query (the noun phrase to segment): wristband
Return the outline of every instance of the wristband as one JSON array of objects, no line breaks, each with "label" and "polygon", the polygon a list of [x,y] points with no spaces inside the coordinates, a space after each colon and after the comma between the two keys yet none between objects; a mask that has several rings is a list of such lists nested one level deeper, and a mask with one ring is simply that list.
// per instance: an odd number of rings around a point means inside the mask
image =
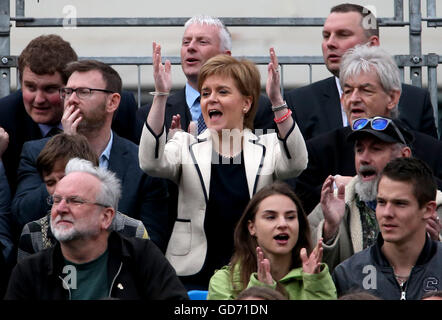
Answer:
[{"label": "wristband", "polygon": [[287,104],[284,100],[284,103],[282,105],[278,106],[273,106],[271,107],[273,112],[276,112],[284,109],[287,108]]},{"label": "wristband", "polygon": [[279,118],[274,118],[274,122],[277,124],[279,124],[283,122],[289,118],[291,116],[292,112],[289,108],[286,114]]},{"label": "wristband", "polygon": [[171,93],[167,92],[163,92],[153,91],[154,92],[149,92],[150,95],[155,96],[167,96]]}]

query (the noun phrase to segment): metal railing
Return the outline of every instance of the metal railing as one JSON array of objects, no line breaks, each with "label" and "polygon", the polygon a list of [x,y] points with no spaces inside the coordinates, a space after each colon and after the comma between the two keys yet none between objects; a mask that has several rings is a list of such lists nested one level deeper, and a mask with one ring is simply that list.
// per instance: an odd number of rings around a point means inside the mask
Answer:
[{"label": "metal railing", "polygon": [[[409,12],[408,21],[404,19],[404,0],[391,0],[394,7],[394,17],[378,17],[377,22],[380,27],[409,27],[409,55],[395,55],[394,57],[400,69],[403,82],[405,77],[405,68],[409,68],[411,84],[422,87],[422,69],[427,68],[428,85],[437,126],[438,120],[437,67],[442,61],[442,57],[434,53],[422,54],[422,23],[426,21],[428,27],[442,27],[442,18],[436,17],[436,0],[426,0],[427,16],[422,18],[421,5],[421,0],[408,0],[408,6]],[[17,56],[10,56],[10,24],[14,21],[16,27],[38,28],[43,27],[64,27],[65,18],[34,18],[25,16],[25,0],[16,0],[15,18],[10,15],[10,6],[9,1],[2,0],[0,4],[0,97],[10,94],[10,70],[17,67]],[[161,18],[155,17],[123,18],[92,17],[90,18],[76,18],[76,27],[182,27],[189,17],[177,17]],[[271,18],[253,17],[219,17],[227,26],[236,27],[322,27],[326,18],[314,17],[275,17]],[[141,86],[140,66],[151,65],[153,60],[149,57],[121,57],[80,57],[80,59],[88,58],[99,60],[112,65],[133,65],[137,67],[138,73],[138,100],[140,104]],[[281,75],[285,65],[307,65],[309,69],[309,79],[312,83],[312,65],[320,65],[324,63],[322,56],[282,56],[278,57],[281,67]],[[269,60],[268,56],[244,56],[258,64],[267,64]],[[180,64],[180,57],[166,57],[175,65]]]}]

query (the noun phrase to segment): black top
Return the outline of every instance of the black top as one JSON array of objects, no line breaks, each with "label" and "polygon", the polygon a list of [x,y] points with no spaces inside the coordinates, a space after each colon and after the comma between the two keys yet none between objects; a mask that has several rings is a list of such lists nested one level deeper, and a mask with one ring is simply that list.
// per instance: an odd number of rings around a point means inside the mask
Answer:
[{"label": "black top", "polygon": [[181,277],[183,284],[189,289],[202,289],[207,290],[209,281],[215,270],[220,268],[228,264],[233,253],[234,242],[233,237],[235,227],[245,208],[250,200],[245,170],[243,155],[242,153],[233,158],[223,158],[215,153],[212,158],[210,187],[209,194],[209,200],[206,209],[204,227],[207,239],[207,255],[201,271],[194,275],[186,277]]}]

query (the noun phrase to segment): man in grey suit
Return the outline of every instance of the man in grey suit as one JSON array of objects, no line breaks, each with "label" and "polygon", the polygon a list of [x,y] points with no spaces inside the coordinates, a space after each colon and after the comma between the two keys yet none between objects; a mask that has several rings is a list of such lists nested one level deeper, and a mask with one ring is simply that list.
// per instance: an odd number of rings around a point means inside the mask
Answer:
[{"label": "man in grey suit", "polygon": [[[359,44],[368,44],[372,46],[380,46],[379,29],[376,22],[376,17],[367,9],[359,5],[346,3],[333,7],[325,22],[322,33],[322,50],[325,64],[327,68],[334,76],[287,92],[285,98],[289,107],[294,108],[294,112],[301,131],[306,140],[349,124],[340,102],[342,90],[339,84],[339,73],[341,58],[347,50]],[[398,104],[399,112],[399,119],[410,129],[430,135],[437,138],[437,133],[433,111],[428,91],[414,86],[402,84],[402,93]]]},{"label": "man in grey suit", "polygon": [[[112,118],[120,103],[121,79],[117,72],[111,67],[101,62],[89,60],[84,60],[69,64],[67,70],[69,77],[66,87],[60,88],[60,94],[64,102],[64,111],[62,122],[65,134],[81,134],[86,137],[92,149],[97,155],[99,159],[99,166],[114,171],[122,183],[122,196],[119,202],[118,211],[142,221],[147,229],[152,240],[157,243],[159,247],[165,246],[163,237],[164,225],[159,222],[162,217],[167,217],[167,204],[168,194],[165,180],[149,177],[141,171],[138,161],[138,146],[130,141],[120,137],[111,130]],[[12,208],[15,219],[22,226],[28,222],[38,219],[46,214],[47,204],[42,202],[48,195],[44,185],[36,169],[36,159],[48,139],[27,142],[24,146],[19,167],[17,192],[13,200]]]}]

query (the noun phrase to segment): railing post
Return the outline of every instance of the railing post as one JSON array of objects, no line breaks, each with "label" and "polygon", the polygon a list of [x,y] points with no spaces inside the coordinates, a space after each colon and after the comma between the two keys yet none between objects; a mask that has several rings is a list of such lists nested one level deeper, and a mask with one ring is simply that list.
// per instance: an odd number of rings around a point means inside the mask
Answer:
[{"label": "railing post", "polygon": [[409,0],[409,19],[410,23],[409,30],[409,49],[411,57],[411,62],[417,66],[410,67],[410,74],[412,85],[422,87],[422,68],[419,64],[422,62],[421,41],[421,35],[422,31],[421,22],[421,0]]},{"label": "railing post", "polygon": [[9,65],[10,53],[10,1],[0,1],[0,97],[7,96],[10,92],[10,69]]}]

